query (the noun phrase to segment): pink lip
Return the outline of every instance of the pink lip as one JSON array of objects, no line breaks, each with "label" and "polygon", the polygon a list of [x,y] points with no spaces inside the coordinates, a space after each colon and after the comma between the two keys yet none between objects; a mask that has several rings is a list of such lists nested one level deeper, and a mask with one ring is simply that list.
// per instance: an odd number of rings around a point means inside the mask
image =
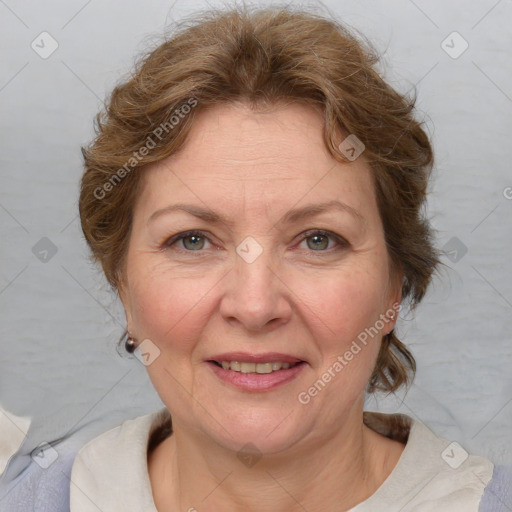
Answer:
[{"label": "pink lip", "polygon": [[229,353],[225,353],[213,356],[207,360],[219,362],[228,361],[261,363],[268,362],[283,362],[293,364],[303,361],[296,357],[280,353],[271,353],[253,354],[241,352],[231,352]]},{"label": "pink lip", "polygon": [[[267,374],[247,373],[243,373],[231,370],[226,370],[209,360],[207,364],[212,369],[216,376],[226,383],[240,390],[250,392],[259,392],[272,390],[289,382],[298,376],[308,363],[302,362],[288,369],[283,369]],[[280,358],[274,359],[265,359],[265,361],[280,361],[287,362]],[[232,360],[230,358],[221,360]],[[254,359],[250,362],[257,362]],[[247,359],[244,361],[249,362]]]}]

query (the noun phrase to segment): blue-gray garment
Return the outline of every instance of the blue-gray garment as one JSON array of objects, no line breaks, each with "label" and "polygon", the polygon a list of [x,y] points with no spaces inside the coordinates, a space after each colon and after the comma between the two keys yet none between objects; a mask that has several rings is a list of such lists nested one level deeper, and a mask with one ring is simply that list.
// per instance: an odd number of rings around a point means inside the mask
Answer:
[{"label": "blue-gray garment", "polygon": [[486,487],[480,503],[479,512],[512,512],[512,465],[508,466],[499,466],[495,465],[492,478]]},{"label": "blue-gray garment", "polygon": [[79,446],[69,452],[64,444],[53,446],[60,455],[46,470],[31,460],[22,472],[9,482],[0,485],[0,512],[69,512],[70,476],[72,464]]}]

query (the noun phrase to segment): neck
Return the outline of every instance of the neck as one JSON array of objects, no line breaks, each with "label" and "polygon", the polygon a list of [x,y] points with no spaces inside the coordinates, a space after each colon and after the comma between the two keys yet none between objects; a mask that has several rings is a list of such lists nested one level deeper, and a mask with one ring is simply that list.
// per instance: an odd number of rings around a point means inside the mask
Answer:
[{"label": "neck", "polygon": [[371,496],[387,477],[397,462],[404,447],[401,443],[387,439],[362,425],[362,406],[356,415],[333,432],[332,437],[302,442],[291,450],[275,455],[264,455],[254,464],[255,458],[246,465],[237,457],[237,453],[212,443],[210,439],[191,431],[178,423],[173,434],[158,446],[148,460],[155,504],[159,510],[197,510],[203,512],[226,510],[237,512],[261,512],[269,510],[288,512],[312,512],[330,510],[346,511]]}]

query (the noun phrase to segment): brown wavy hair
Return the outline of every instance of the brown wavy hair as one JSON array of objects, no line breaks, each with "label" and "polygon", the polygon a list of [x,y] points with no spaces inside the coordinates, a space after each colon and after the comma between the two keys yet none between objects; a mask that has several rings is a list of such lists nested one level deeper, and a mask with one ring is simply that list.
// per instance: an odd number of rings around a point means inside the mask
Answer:
[{"label": "brown wavy hair", "polygon": [[[329,151],[338,161],[349,161],[338,148],[340,131],[356,135],[365,145],[364,155],[370,164],[392,270],[402,277],[402,298],[413,309],[424,296],[439,261],[439,254],[433,244],[432,230],[423,212],[433,161],[433,154],[429,139],[414,111],[415,99],[399,93],[386,83],[375,68],[380,57],[367,40],[355,34],[334,18],[327,18],[310,11],[287,6],[259,9],[247,7],[202,12],[176,25],[172,34],[138,59],[130,76],[116,85],[96,119],[94,140],[82,150],[85,168],[81,182],[79,209],[82,229],[94,261],[100,263],[111,287],[118,292],[123,283],[125,259],[131,230],[133,208],[141,182],[144,166],[172,155],[182,146],[197,114],[208,106],[243,101],[254,107],[277,105],[282,102],[298,102],[312,106],[324,116],[324,140]],[[375,369],[368,384],[368,392],[379,390],[391,392],[412,382],[416,368],[414,357],[393,331],[383,337]]]}]

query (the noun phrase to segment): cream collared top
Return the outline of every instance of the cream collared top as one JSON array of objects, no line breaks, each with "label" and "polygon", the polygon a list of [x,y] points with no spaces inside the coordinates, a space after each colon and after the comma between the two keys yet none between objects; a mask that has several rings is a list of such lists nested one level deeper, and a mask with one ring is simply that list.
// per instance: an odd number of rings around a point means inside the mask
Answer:
[{"label": "cream collared top", "polygon": [[18,416],[0,407],[0,477],[2,476],[10,460],[18,451],[26,438],[31,422],[31,418]]},{"label": "cream collared top", "polygon": [[[484,489],[492,477],[494,465],[488,460],[478,456],[470,455],[459,445],[436,435],[423,423],[406,415],[364,412],[364,422],[368,427],[388,437],[406,442],[406,446],[395,468],[373,495],[350,510],[350,512],[477,512]],[[72,467],[70,496],[71,512],[157,512],[153,499],[147,464],[148,448],[166,437],[171,430],[169,412],[165,409],[129,420],[88,442],[79,452]]]}]

